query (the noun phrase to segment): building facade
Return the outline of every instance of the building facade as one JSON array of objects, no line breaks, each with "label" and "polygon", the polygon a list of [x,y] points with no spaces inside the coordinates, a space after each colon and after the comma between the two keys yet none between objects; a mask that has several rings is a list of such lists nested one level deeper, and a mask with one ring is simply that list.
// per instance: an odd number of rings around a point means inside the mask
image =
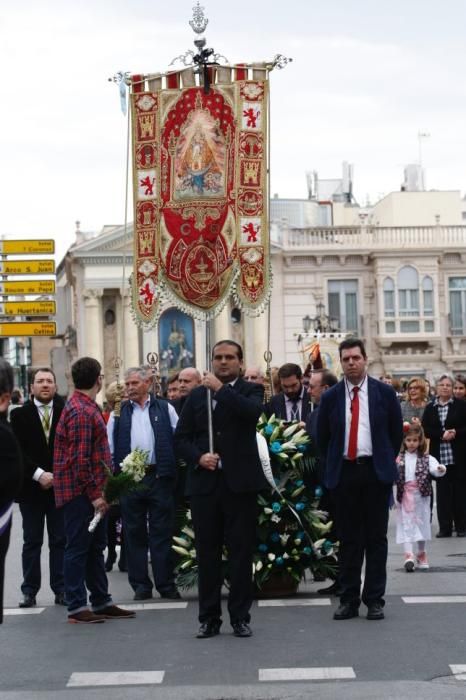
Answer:
[{"label": "building facade", "polygon": [[[387,373],[400,377],[421,375],[431,380],[445,372],[466,371],[466,226],[462,224],[464,204],[458,192],[401,192],[393,192],[372,207],[359,208],[349,197],[324,202],[325,212],[318,212],[319,203],[311,200],[271,200],[271,222],[273,287],[269,322],[267,314],[250,319],[231,303],[212,324],[212,341],[230,337],[244,345],[246,364],[263,365],[269,337],[273,366],[288,361],[305,364],[306,335],[303,331],[303,317],[317,317],[320,308],[330,318],[334,330],[342,334],[352,333],[364,339],[368,350],[370,372],[376,376]],[[62,347],[54,350],[54,365],[58,375],[69,377],[69,366],[76,357],[87,354],[101,360],[107,384],[115,377],[115,362],[118,357],[123,368],[146,362],[149,353],[157,352],[163,374],[176,369],[168,364],[159,328],[140,330],[132,320],[128,278],[132,264],[132,227],[105,227],[98,236],[85,236],[78,230],[76,241],[58,267],[57,279],[60,295]],[[205,323],[194,321],[192,327],[191,361],[200,369],[207,368]],[[316,225],[322,217],[333,225]]]}]

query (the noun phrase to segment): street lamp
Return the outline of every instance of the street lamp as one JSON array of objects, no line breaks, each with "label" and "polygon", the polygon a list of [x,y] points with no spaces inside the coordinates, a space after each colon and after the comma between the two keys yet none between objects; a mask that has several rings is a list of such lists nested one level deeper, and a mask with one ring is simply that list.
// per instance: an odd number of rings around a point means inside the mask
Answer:
[{"label": "street lamp", "polygon": [[332,318],[325,313],[325,305],[320,301],[316,306],[317,315],[312,319],[308,314],[302,318],[303,331],[307,335],[313,325],[314,327],[314,331],[322,333],[331,332],[336,332],[338,323],[337,319]]}]

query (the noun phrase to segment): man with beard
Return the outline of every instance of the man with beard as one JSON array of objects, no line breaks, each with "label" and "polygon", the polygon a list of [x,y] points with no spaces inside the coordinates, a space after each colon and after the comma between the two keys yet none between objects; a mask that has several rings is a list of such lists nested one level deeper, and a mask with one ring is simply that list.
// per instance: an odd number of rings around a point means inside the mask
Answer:
[{"label": "man with beard", "polygon": [[278,373],[281,388],[281,392],[273,396],[265,408],[266,415],[269,417],[273,414],[278,418],[288,421],[301,421],[305,422],[309,411],[309,397],[302,383],[302,371],[300,367],[293,363],[286,363],[279,368]]},{"label": "man with beard", "polygon": [[41,550],[43,542],[45,523],[47,527],[49,554],[50,586],[55,595],[54,602],[59,605],[65,605],[63,564],[64,560],[65,542],[63,511],[56,507],[54,494],[53,455],[56,428],[65,403],[57,394],[56,378],[52,370],[46,366],[33,371],[30,386],[31,400],[15,410],[11,415],[11,425],[22,451],[25,473],[25,477],[22,490],[18,497],[23,524],[23,541],[22,558],[23,580],[21,587],[23,597],[18,607],[27,608],[36,606],[36,597],[41,585]]}]

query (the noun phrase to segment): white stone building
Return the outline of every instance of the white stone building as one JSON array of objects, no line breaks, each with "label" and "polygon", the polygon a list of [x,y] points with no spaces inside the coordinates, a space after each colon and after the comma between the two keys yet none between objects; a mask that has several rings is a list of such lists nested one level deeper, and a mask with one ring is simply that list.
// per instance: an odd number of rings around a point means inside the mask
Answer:
[{"label": "white stone building", "polygon": [[[271,223],[273,282],[270,329],[270,346],[273,366],[288,361],[303,362],[302,348],[297,339],[302,332],[302,320],[304,316],[316,317],[320,303],[339,331],[356,334],[366,341],[372,375],[387,373],[402,377],[419,374],[431,379],[446,371],[457,372],[466,370],[466,229],[464,223],[464,203],[459,192],[400,191],[389,194],[372,207],[360,208],[341,186],[336,196],[321,202],[314,195],[308,200],[271,200]],[[127,280],[132,266],[132,227],[113,226],[104,228],[100,235],[88,237],[77,231],[77,239],[58,268],[57,283],[61,291],[64,314],[60,325],[66,352],[55,351],[56,363],[68,364],[77,356],[89,354],[102,361],[107,382],[114,377],[114,358],[120,355],[126,367],[146,361],[147,353],[160,350],[157,329],[142,331],[135,326],[131,316]],[[214,340],[231,336],[245,347],[246,364],[260,364],[267,347],[267,317],[251,318],[239,313],[230,305],[213,324]],[[195,321],[194,334],[196,365],[205,368],[205,324]]]}]

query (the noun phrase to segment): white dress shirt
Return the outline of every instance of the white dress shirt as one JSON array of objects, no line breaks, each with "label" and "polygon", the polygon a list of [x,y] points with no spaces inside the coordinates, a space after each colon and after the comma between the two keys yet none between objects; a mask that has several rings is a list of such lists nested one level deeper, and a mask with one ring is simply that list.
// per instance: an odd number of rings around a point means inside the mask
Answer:
[{"label": "white dress shirt", "polygon": [[296,399],[290,399],[288,396],[284,395],[285,401],[286,416],[286,420],[289,421],[293,420],[292,415],[292,409],[294,404],[297,404],[298,413],[297,420],[302,420],[303,410],[303,406],[305,390],[304,391],[304,387],[301,391],[300,396]]},{"label": "white dress shirt", "polygon": [[[150,421],[149,410],[150,398],[148,398],[143,406],[135,402],[131,401],[133,408],[131,422],[131,452],[137,447],[148,452],[148,464],[156,464],[155,451],[155,436]],[[114,454],[113,431],[114,433],[114,413],[112,410],[107,426],[107,434],[111,453]],[[168,403],[168,409],[170,424],[174,433],[178,420],[178,416],[173,406]]]},{"label": "white dress shirt", "polygon": [[[359,414],[357,444],[357,457],[372,456],[372,441],[369,417],[368,394],[368,380],[366,375],[360,384],[354,386],[359,386]],[[344,455],[347,459],[349,437],[352,413],[351,412],[351,401],[353,397],[353,384],[344,378],[345,390],[345,432]]]},{"label": "white dress shirt", "polygon": [[[38,411],[41,422],[42,424],[44,413],[44,407],[47,405],[49,408],[49,423],[51,427],[53,412],[53,400],[48,404],[44,404],[40,402],[34,397],[33,401]],[[38,481],[45,470],[39,467],[33,472],[33,480]]]}]

